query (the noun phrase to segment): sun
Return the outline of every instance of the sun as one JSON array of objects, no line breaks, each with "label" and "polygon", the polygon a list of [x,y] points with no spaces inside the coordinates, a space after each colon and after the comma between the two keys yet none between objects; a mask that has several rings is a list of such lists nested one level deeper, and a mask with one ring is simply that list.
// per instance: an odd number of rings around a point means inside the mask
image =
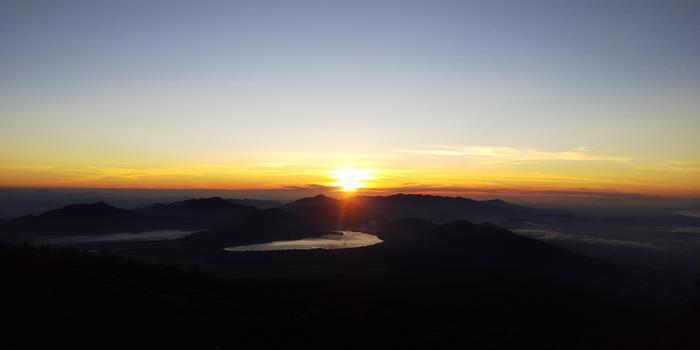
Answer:
[{"label": "sun", "polygon": [[331,184],[334,186],[339,187],[342,192],[353,192],[366,186],[366,181],[371,179],[371,172],[368,170],[357,169],[352,167],[343,167],[330,171],[330,174],[336,181]]}]

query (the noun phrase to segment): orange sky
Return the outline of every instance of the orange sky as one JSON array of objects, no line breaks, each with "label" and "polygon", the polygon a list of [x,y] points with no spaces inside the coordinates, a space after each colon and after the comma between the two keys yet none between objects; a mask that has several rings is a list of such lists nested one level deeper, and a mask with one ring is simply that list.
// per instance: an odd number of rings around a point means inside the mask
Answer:
[{"label": "orange sky", "polygon": [[280,152],[239,154],[214,162],[143,160],[97,159],[87,156],[64,160],[57,155],[22,163],[3,162],[0,166],[0,185],[15,187],[151,188],[277,189],[286,187],[315,185],[337,187],[342,184],[343,172],[351,169],[362,174],[359,186],[367,193],[417,192],[456,195],[483,192],[524,194],[555,191],[631,193],[691,198],[700,196],[700,167],[698,163],[660,159],[645,159],[615,154],[597,153],[581,148],[556,152],[505,147],[467,146],[462,147],[442,146],[430,146],[413,149],[396,149],[362,153]]}]

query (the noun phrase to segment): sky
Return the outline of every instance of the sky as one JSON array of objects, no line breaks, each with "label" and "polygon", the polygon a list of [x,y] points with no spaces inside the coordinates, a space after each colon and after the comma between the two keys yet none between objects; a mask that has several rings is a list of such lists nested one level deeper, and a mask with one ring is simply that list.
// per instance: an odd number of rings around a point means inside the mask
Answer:
[{"label": "sky", "polygon": [[700,199],[700,1],[259,1],[5,1],[0,2],[0,187],[279,189],[337,185],[360,173],[362,190],[371,193],[409,192],[460,195],[483,193],[523,195],[613,193]]}]

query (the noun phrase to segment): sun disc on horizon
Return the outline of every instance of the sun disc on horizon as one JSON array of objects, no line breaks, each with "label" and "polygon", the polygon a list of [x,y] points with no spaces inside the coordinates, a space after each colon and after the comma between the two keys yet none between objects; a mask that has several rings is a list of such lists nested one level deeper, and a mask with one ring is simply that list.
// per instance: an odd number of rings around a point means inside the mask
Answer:
[{"label": "sun disc on horizon", "polygon": [[330,172],[331,177],[337,180],[331,184],[334,186],[339,187],[342,192],[354,192],[366,186],[366,181],[371,179],[370,171],[348,167],[346,168],[338,168]]}]

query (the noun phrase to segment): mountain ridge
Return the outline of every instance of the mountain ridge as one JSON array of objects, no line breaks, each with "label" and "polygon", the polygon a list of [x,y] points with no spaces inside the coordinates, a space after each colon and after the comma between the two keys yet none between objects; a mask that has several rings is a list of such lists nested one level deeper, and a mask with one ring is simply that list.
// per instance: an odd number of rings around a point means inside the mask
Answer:
[{"label": "mountain ridge", "polygon": [[284,210],[308,217],[324,216],[326,220],[319,220],[326,225],[336,225],[366,228],[374,222],[389,222],[411,217],[424,219],[437,223],[446,223],[458,220],[467,220],[473,222],[491,222],[497,224],[517,219],[526,219],[535,221],[543,219],[556,220],[566,220],[574,217],[574,214],[558,210],[533,208],[519,205],[498,199],[480,201],[468,198],[399,193],[394,195],[384,196],[358,196],[341,199],[337,199],[323,195],[303,198],[280,206]]},{"label": "mountain ridge", "polygon": [[102,201],[88,204],[74,204],[46,211],[38,215],[27,215],[7,221],[4,225],[3,231],[15,234],[25,234],[53,236],[106,234],[115,233],[137,233],[159,229],[173,229],[183,224],[183,222],[170,218],[162,218],[152,217],[133,211],[112,206]]}]

